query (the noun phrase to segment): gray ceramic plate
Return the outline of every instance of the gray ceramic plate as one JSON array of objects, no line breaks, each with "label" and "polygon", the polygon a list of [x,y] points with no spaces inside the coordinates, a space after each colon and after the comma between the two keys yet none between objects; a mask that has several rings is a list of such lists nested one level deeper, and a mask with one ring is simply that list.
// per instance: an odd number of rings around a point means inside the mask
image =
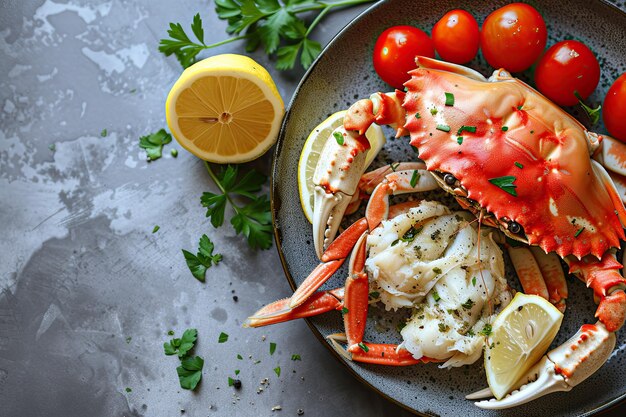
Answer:
[{"label": "gray ceramic plate", "polygon": [[[387,27],[400,24],[409,24],[429,30],[446,11],[460,7],[470,10],[480,22],[492,11],[509,2],[499,1],[437,1],[399,0],[378,3],[348,25],[327,47],[301,81],[284,121],[274,157],[272,195],[277,245],[289,283],[294,289],[318,263],[313,250],[311,226],[304,217],[299,203],[296,175],[299,155],[308,133],[320,122],[333,112],[346,108],[358,98],[367,97],[373,92],[391,90],[376,76],[371,64],[371,54],[376,37]],[[441,370],[434,364],[400,368],[367,365],[348,362],[336,355],[358,379],[386,397],[415,412],[429,415],[458,416],[498,415],[507,416],[529,415],[558,416],[588,415],[618,402],[626,396],[623,382],[626,371],[624,331],[618,337],[618,347],[606,365],[592,377],[569,393],[553,394],[519,408],[498,412],[485,412],[464,399],[464,395],[486,386],[482,361],[469,367]],[[594,103],[599,102],[613,80],[625,70],[626,30],[626,14],[605,2],[589,0],[534,2],[546,20],[549,32],[549,44],[568,38],[581,39],[595,51],[602,65],[602,79],[595,95],[589,99]],[[555,343],[560,344],[575,332],[583,322],[592,322],[595,309],[591,293],[578,281],[569,280],[571,299],[563,326]],[[394,319],[382,310],[371,308],[365,337],[367,341],[397,343],[400,336],[394,327]],[[332,312],[309,320],[310,326],[321,342],[334,352],[325,340],[325,336],[342,330],[340,313]],[[390,140],[374,163],[375,167],[414,156],[406,138]],[[323,287],[328,289],[342,286],[346,275],[345,266]],[[469,65],[486,74],[492,71],[478,58]]]}]

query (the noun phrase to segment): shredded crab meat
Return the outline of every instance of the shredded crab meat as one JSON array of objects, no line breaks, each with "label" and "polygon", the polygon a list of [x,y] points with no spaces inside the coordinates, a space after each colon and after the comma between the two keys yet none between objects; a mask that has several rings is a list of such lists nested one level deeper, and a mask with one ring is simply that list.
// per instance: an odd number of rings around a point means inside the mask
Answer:
[{"label": "shredded crab meat", "polygon": [[478,232],[471,223],[473,218],[465,212],[452,213],[446,206],[436,202],[423,202],[418,206],[383,223],[368,236],[369,257],[366,262],[372,288],[379,293],[379,299],[387,310],[402,308],[414,308],[411,318],[401,332],[404,341],[401,346],[409,351],[417,358],[424,356],[447,361],[442,366],[459,366],[475,362],[481,355],[484,342],[481,332],[493,314],[495,306],[508,303],[510,295],[504,274],[504,263],[501,251],[491,237],[492,229],[483,228],[478,249]]}]

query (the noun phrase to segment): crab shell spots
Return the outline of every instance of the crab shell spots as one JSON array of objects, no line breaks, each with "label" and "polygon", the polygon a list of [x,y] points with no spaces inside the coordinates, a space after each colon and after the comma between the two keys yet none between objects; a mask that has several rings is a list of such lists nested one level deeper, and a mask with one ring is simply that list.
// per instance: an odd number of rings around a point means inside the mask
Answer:
[{"label": "crab shell spots", "polygon": [[[588,133],[581,124],[521,81],[512,78],[493,82],[478,81],[444,69],[432,69],[421,67],[411,72],[412,78],[405,84],[408,91],[403,105],[407,111],[407,122],[405,126],[411,133],[411,145],[416,146],[428,169],[452,173],[467,190],[468,196],[497,217],[511,219],[523,226],[530,244],[537,245],[547,252],[555,251],[562,257],[572,254],[579,258],[590,253],[600,258],[610,247],[617,247],[625,235],[616,212],[624,214],[624,206],[615,206],[602,180],[594,171],[589,157],[594,147],[587,138]],[[488,180],[513,175],[516,197]],[[453,93],[455,98],[454,106],[445,106],[445,92]],[[476,127],[476,132],[458,132],[462,125]],[[437,125],[449,125],[449,133],[438,129]],[[463,137],[462,144],[457,139],[457,134]],[[576,234],[584,226],[583,233]],[[420,112],[421,118],[413,117]]]}]

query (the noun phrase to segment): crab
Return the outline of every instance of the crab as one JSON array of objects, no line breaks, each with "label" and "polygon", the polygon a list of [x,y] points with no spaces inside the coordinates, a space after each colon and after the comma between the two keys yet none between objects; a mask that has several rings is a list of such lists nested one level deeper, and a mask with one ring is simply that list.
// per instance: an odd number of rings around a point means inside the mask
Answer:
[{"label": "crab", "polygon": [[[351,314],[344,316],[347,346],[353,360],[402,365],[429,362],[432,358],[416,358],[394,345],[373,345],[367,353],[361,347],[368,302],[368,278],[364,267],[366,255],[365,237],[389,217],[389,195],[428,189],[432,181],[456,198],[462,207],[475,215],[480,224],[497,228],[508,238],[532,247],[516,253],[519,266],[535,259],[546,268],[546,254],[557,255],[568,264],[569,270],[593,290],[598,305],[595,324],[585,324],[565,343],[547,353],[518,383],[514,391],[503,399],[477,402],[477,406],[489,409],[505,408],[519,405],[554,391],[568,391],[591,375],[606,362],[615,345],[615,335],[626,319],[626,280],[620,275],[616,252],[625,236],[626,212],[622,200],[626,194],[626,149],[622,144],[608,137],[588,131],[581,123],[526,84],[500,68],[488,80],[472,69],[423,57],[416,57],[417,68],[410,73],[405,92],[377,93],[352,105],[343,123],[327,141],[314,176],[315,189],[313,234],[316,251],[322,262],[290,297],[265,307],[251,318],[251,325],[261,325],[348,307]],[[370,146],[364,133],[374,123],[393,127],[399,137],[410,133],[410,142],[426,165],[422,168],[402,169],[385,176],[372,191],[365,218],[356,222],[334,240],[339,225],[348,207],[354,208],[364,186],[365,156]],[[563,310],[567,287],[562,279],[545,279],[540,268],[526,268],[524,291],[546,297]],[[316,291],[340,267],[351,251],[350,273],[344,290]],[[491,396],[489,389],[467,396],[473,400]]]}]

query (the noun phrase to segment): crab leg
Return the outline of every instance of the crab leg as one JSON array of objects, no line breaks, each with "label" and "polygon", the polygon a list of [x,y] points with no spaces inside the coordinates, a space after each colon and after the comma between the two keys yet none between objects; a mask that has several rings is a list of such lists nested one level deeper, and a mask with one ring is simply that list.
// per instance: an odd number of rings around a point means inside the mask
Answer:
[{"label": "crab leg", "polygon": [[293,309],[288,308],[289,298],[279,300],[264,307],[246,320],[243,327],[260,327],[301,318],[309,317],[325,313],[332,310],[341,310],[343,305],[344,291],[343,287],[330,291],[320,291],[315,293],[310,297],[301,305]]},{"label": "crab leg", "polygon": [[530,247],[530,250],[538,265],[544,280],[549,296],[549,301],[554,305],[563,313],[566,307],[566,300],[568,297],[568,290],[560,260],[555,253],[551,253],[547,254],[537,247]]},{"label": "crab leg", "polygon": [[344,305],[342,310],[344,322],[344,326],[349,346],[348,350],[354,352],[354,349],[359,349],[358,344],[362,342],[366,324],[369,302],[368,298],[369,290],[369,282],[367,273],[364,271],[366,258],[366,243],[367,233],[363,233],[353,250],[350,261],[350,273],[346,281]]},{"label": "crab leg", "polygon": [[335,350],[346,359],[358,362],[394,366],[406,366],[415,365],[420,363],[439,362],[439,361],[424,357],[416,360],[411,353],[404,349],[398,349],[398,346],[394,344],[383,344],[367,343],[361,342],[356,350],[350,351],[346,350],[343,345],[347,342],[346,334],[338,333],[327,336]]},{"label": "crab leg", "polygon": [[506,247],[513,264],[519,280],[526,294],[531,294],[540,296],[548,300],[549,299],[549,295],[547,287],[538,264],[533,255],[527,247]]}]

